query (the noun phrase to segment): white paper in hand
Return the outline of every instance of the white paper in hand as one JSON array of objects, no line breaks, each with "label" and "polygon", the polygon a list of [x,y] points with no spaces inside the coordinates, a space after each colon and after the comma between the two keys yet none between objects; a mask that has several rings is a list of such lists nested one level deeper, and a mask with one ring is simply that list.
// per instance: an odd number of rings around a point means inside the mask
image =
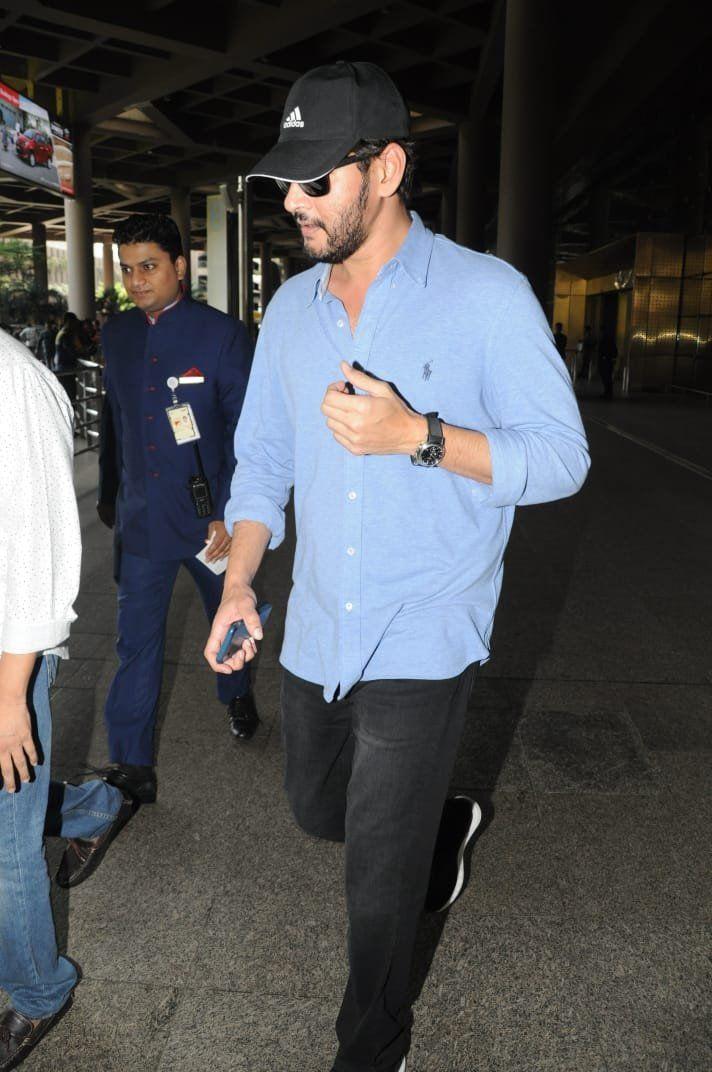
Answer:
[{"label": "white paper in hand", "polygon": [[195,557],[199,561],[216,575],[221,575],[226,571],[228,562],[227,556],[216,561],[207,561],[206,555],[215,537],[214,532],[209,542],[204,547]]}]

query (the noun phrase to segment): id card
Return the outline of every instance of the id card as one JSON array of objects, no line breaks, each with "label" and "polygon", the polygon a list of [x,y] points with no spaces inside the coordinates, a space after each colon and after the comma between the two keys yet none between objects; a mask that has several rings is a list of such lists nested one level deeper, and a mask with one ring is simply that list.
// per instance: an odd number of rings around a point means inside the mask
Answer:
[{"label": "id card", "polygon": [[177,445],[194,442],[200,439],[200,434],[191,405],[187,403],[178,403],[166,408],[166,411]]}]

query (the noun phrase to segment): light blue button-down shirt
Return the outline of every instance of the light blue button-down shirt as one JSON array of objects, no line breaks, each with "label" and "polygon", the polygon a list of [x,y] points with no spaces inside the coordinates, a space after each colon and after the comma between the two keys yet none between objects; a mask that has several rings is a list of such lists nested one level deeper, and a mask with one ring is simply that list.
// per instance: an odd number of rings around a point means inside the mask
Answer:
[{"label": "light blue button-down shirt", "polygon": [[[261,521],[271,532],[271,549],[284,539],[284,510],[293,486],[297,543],[281,663],[300,678],[323,685],[326,700],[345,695],[358,680],[405,678],[441,679],[457,675],[472,662],[486,660],[515,507],[567,497],[580,489],[589,467],[587,445],[571,383],[542,311],[525,278],[502,260],[468,250],[426,229],[414,212],[410,231],[396,256],[383,267],[369,289],[353,336],[344,304],[328,290],[329,266],[317,266],[287,281],[275,294],[264,319],[235,440],[236,468],[225,518],[229,532],[239,520]],[[444,422],[485,433],[489,441],[494,479],[489,487],[440,468],[414,467],[407,455],[354,456],[335,441],[319,408],[328,384],[343,378],[338,364],[343,358],[392,383],[417,412],[437,411]]]}]

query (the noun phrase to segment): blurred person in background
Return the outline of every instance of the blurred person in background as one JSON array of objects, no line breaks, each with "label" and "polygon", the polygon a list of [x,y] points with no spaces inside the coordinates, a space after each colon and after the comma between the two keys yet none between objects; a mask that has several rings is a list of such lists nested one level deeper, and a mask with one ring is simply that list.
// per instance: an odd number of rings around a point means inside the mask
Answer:
[{"label": "blurred person in background", "polygon": [[80,358],[85,357],[87,351],[86,342],[80,321],[74,313],[68,311],[64,316],[62,326],[56,337],[53,370],[58,376],[73,406],[76,401],[77,390],[76,379]]},{"label": "blurred person in background", "polygon": [[50,317],[42,328],[39,339],[37,353],[36,355],[43,364],[49,368],[52,368],[56,344],[57,328],[55,320]]}]

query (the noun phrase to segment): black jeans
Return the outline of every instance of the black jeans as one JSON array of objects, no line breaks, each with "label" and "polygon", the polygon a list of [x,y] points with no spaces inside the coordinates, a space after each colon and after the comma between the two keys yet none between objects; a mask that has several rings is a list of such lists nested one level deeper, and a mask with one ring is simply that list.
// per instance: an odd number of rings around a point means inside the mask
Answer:
[{"label": "black jeans", "polygon": [[476,665],[472,665],[457,677],[444,680],[382,680],[358,683],[345,698],[327,704],[321,687],[284,672],[282,688],[283,737],[286,759],[285,786],[297,823],[312,836],[345,842],[346,894],[349,919],[349,978],[336,1026],[339,1046],[335,1067],[341,1072],[390,1072],[408,1050],[412,1020],[409,992],[410,969],[418,921],[424,903],[435,841],[462,730]]}]

